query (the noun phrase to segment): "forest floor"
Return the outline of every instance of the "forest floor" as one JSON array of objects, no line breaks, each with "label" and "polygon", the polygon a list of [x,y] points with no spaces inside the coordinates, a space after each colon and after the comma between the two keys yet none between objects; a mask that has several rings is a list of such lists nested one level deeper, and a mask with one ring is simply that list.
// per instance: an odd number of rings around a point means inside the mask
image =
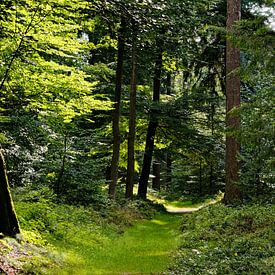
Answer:
[{"label": "forest floor", "polygon": [[74,259],[80,259],[72,262],[64,268],[49,273],[52,274],[113,274],[159,274],[164,271],[166,267],[172,259],[172,255],[179,245],[180,241],[178,228],[181,219],[181,215],[173,215],[166,213],[160,213],[153,219],[140,222],[131,227],[120,236],[113,238],[109,238],[99,245],[95,246],[89,242],[89,236],[76,245],[72,250],[66,252],[74,254]]},{"label": "forest floor", "polygon": [[[41,239],[30,231],[23,233],[30,235],[29,238],[38,242],[38,246],[33,246],[27,242],[19,243],[15,240],[9,239],[2,241],[2,255],[0,259],[0,274],[6,274],[10,275],[20,273],[24,270],[33,274],[49,274],[53,275],[72,274],[82,275],[99,274],[105,275],[126,274],[161,274],[171,262],[180,242],[180,233],[179,229],[182,218],[182,214],[191,213],[217,201],[217,199],[198,204],[194,204],[187,202],[169,202],[165,201],[157,202],[164,204],[167,212],[159,212],[153,219],[145,220],[138,219],[130,227],[122,228],[120,233],[115,221],[111,220],[111,224],[104,224],[104,220],[93,215],[87,216],[90,210],[56,207],[52,206],[47,209],[47,214],[41,216],[42,208],[45,212],[46,204],[36,204],[35,209],[33,204],[25,203],[17,205],[19,214],[26,218],[33,215],[30,224],[34,222],[36,227],[42,222],[42,230],[46,224],[50,225],[48,232],[57,226],[56,235],[46,235]],[[123,219],[127,219],[127,214],[132,219],[133,213],[127,208],[127,212],[113,212],[114,219],[118,221],[121,214]],[[63,216],[63,220],[56,219],[56,215]],[[44,239],[49,246],[44,247]],[[70,222],[70,217],[77,220]],[[84,216],[87,221],[82,224]],[[157,198],[151,197],[155,202]],[[39,220],[43,216],[45,220]]]},{"label": "forest floor", "polygon": [[[106,239],[97,245],[89,243],[89,236],[85,236],[67,252],[72,254],[74,260],[65,269],[63,266],[62,270],[57,270],[55,274],[100,274],[104,275],[127,274],[159,274],[163,272],[171,261],[180,243],[180,234],[179,229],[182,218],[182,214],[187,214],[198,210],[210,204],[214,204],[222,198],[222,194],[214,199],[208,200],[203,203],[195,204],[183,202],[164,202],[167,213],[158,213],[153,219],[149,220],[140,221],[129,228],[125,232],[119,236],[112,236]],[[54,245],[62,247],[62,242]]]}]

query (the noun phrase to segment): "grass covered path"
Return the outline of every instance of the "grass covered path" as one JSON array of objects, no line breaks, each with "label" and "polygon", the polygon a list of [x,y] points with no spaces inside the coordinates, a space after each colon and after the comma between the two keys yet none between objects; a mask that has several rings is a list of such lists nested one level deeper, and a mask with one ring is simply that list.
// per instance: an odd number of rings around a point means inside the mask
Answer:
[{"label": "grass covered path", "polygon": [[113,236],[103,241],[99,244],[91,244],[89,240],[89,236],[83,236],[82,241],[77,243],[71,252],[71,257],[75,260],[63,270],[56,270],[56,274],[96,274],[157,274],[163,271],[171,259],[171,253],[176,249],[179,244],[179,234],[178,229],[181,216],[167,213],[160,213],[153,219],[140,222],[135,225],[119,236]]}]

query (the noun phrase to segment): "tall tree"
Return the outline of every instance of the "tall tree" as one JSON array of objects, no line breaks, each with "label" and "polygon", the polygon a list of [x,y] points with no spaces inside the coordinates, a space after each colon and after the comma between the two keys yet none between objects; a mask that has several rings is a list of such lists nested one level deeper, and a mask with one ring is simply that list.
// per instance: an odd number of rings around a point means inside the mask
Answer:
[{"label": "tall tree", "polygon": [[[143,199],[146,199],[147,195],[147,190],[150,171],[152,159],[154,148],[154,140],[158,124],[157,117],[153,114],[150,119],[149,124],[147,130],[146,142],[144,155],[142,168],[141,175],[139,181],[138,196]],[[162,38],[163,33],[160,34],[161,37],[156,40],[157,51],[157,55],[155,63],[154,77],[153,84],[153,102],[159,102],[160,98],[161,80],[162,65],[163,49],[163,36]]]},{"label": "tall tree", "polygon": [[[240,50],[236,47],[235,47],[230,39],[227,39],[226,46],[226,125],[229,131],[230,130],[239,128],[240,124],[240,119],[237,115],[230,113],[234,108],[238,108],[240,105],[240,79],[238,70],[240,67]],[[226,134],[226,162],[225,166],[226,172],[226,176],[225,195],[224,199],[225,203],[233,203],[240,200],[241,194],[236,184],[238,180],[239,167],[238,158],[238,154],[240,150],[240,145],[236,138],[230,134]],[[226,24],[227,30],[231,35],[234,30],[234,26],[241,18],[241,0],[228,0],[227,3],[227,22]]]},{"label": "tall tree", "polygon": [[20,233],[19,225],[15,212],[9,188],[9,184],[6,169],[6,167],[3,154],[2,153],[0,149],[0,232],[8,236],[14,236],[19,233]]},{"label": "tall tree", "polygon": [[115,101],[113,113],[112,129],[113,131],[113,151],[110,172],[109,195],[111,198],[115,198],[116,192],[116,188],[118,177],[119,156],[120,148],[120,134],[119,123],[120,117],[121,95],[122,90],[123,68],[124,55],[125,45],[125,35],[126,21],[123,16],[121,19],[121,25],[118,34],[118,49],[117,58],[116,79],[115,96],[114,101]]},{"label": "tall tree", "polygon": [[130,100],[129,123],[128,146],[127,172],[126,185],[126,198],[132,198],[133,196],[134,177],[135,169],[135,143],[136,121],[136,103],[137,81],[137,49],[136,45],[137,41],[136,36],[137,36],[136,25],[133,20],[132,27],[133,25],[132,52],[132,64],[130,96]]}]

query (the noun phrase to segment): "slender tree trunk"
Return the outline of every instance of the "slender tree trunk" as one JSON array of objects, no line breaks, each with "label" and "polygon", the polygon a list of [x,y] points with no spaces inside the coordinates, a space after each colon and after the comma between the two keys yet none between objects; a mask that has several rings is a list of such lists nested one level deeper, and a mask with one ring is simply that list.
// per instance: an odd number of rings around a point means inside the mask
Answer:
[{"label": "slender tree trunk", "polygon": [[116,189],[118,177],[119,158],[120,148],[120,131],[119,126],[120,114],[121,96],[122,88],[123,70],[123,66],[125,46],[125,32],[126,22],[123,17],[121,20],[121,26],[118,35],[118,51],[117,60],[116,79],[115,96],[114,98],[115,104],[114,104],[112,128],[113,134],[113,151],[110,171],[109,194],[110,198],[114,199],[116,194]]},{"label": "slender tree trunk", "polygon": [[158,159],[156,159],[153,163],[153,173],[154,177],[152,181],[152,189],[159,191],[160,191],[160,185],[161,187],[160,180],[160,171],[161,165]]},{"label": "slender tree trunk", "polygon": [[0,90],[3,90],[4,86],[5,83],[12,69],[13,64],[16,59],[16,58],[20,56],[20,52],[24,44],[24,41],[32,27],[33,27],[37,14],[39,11],[41,5],[39,4],[36,8],[32,15],[31,19],[29,22],[29,23],[26,28],[21,37],[18,45],[14,52],[12,53],[10,61],[9,61],[6,69],[4,75],[3,79],[1,81],[0,86]]},{"label": "slender tree trunk", "polygon": [[171,154],[168,150],[166,157],[166,170],[167,168],[166,175],[166,188],[168,191],[171,187],[172,181],[172,159]]},{"label": "slender tree trunk", "polygon": [[[240,50],[233,45],[231,41],[227,40],[226,47],[226,125],[228,129],[235,129],[239,128],[240,124],[240,120],[239,116],[234,115],[234,116],[229,113],[233,108],[240,106],[240,78],[237,71],[240,66]],[[237,157],[240,150],[240,145],[236,138],[232,136],[227,134],[226,139],[226,161],[225,165],[226,173],[226,177],[225,194],[224,201],[229,204],[241,200],[241,194],[236,184],[238,180],[239,166]],[[235,23],[240,20],[241,10],[241,0],[227,0],[227,31],[232,32],[234,24]]]},{"label": "slender tree trunk", "polygon": [[[166,180],[165,184],[166,186],[166,190],[167,190],[171,187],[172,179],[172,161],[171,154],[169,150],[170,150],[169,146],[167,149],[166,156]],[[172,80],[171,73],[169,72],[167,72],[167,80],[166,78],[167,84],[167,95],[171,95],[172,91]]]},{"label": "slender tree trunk", "polygon": [[5,160],[4,162],[4,157],[1,150],[0,151],[0,232],[8,236],[14,236],[19,233],[20,233],[19,225],[15,212],[9,188],[9,184],[6,169]]},{"label": "slender tree trunk", "polygon": [[67,155],[67,137],[65,134],[64,139],[64,145],[63,152],[61,156],[62,161],[60,170],[57,181],[56,180],[55,189],[57,195],[61,195],[63,191],[63,178],[65,170],[66,161]]},{"label": "slender tree trunk", "polygon": [[[154,140],[156,131],[158,124],[157,118],[152,118],[151,116],[147,130],[146,143],[143,162],[141,174],[139,181],[138,196],[143,199],[146,199],[147,195],[147,190],[150,171],[154,146]],[[158,41],[157,44],[158,48],[158,52],[156,61],[155,66],[153,86],[153,102],[159,102],[160,96],[161,81],[162,61],[163,48],[162,47],[162,41]]]},{"label": "slender tree trunk", "polygon": [[138,195],[141,199],[146,199],[147,195],[147,190],[149,177],[152,159],[153,152],[154,148],[154,139],[158,123],[155,121],[150,121],[148,126],[146,140],[146,145],[145,149],[143,162],[141,175],[139,180]]},{"label": "slender tree trunk", "polygon": [[[215,192],[214,172],[214,168],[212,156],[211,157],[210,162],[211,160],[210,167],[209,184],[209,190],[211,194],[214,194]],[[214,134],[214,124],[215,106],[213,102],[211,104],[211,135],[213,138]],[[213,100],[215,96],[215,93],[212,94]]]},{"label": "slender tree trunk", "polygon": [[[126,198],[133,199],[133,190],[135,174],[135,145],[136,123],[136,103],[137,81],[137,63],[136,40],[136,31],[133,31],[132,52],[132,69],[131,80],[130,103],[129,125],[128,146],[128,154],[127,167],[126,190],[126,195],[125,193]],[[134,25],[133,29],[136,30]]]},{"label": "slender tree trunk", "polygon": [[167,85],[166,90],[167,88],[167,95],[171,95],[172,93],[172,77],[170,72],[167,72],[166,85]]},{"label": "slender tree trunk", "polygon": [[202,195],[202,163],[200,160],[199,169],[199,194]]},{"label": "slender tree trunk", "polygon": [[209,183],[209,190],[211,194],[214,194],[215,192],[215,187],[214,176],[214,172],[213,174],[214,170],[213,163],[211,162],[210,168]]}]

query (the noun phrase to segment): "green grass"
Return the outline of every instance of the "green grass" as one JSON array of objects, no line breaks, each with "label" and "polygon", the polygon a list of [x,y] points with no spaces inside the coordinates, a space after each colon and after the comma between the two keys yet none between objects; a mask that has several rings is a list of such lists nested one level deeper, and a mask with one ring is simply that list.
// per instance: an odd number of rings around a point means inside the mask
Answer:
[{"label": "green grass", "polygon": [[188,201],[175,201],[167,202],[167,205],[171,205],[171,206],[179,208],[184,207],[188,207],[192,208],[196,207],[191,200],[186,200]]},{"label": "green grass", "polygon": [[[181,208],[187,209],[190,208],[190,210],[194,209],[198,209],[208,205],[213,204],[222,200],[224,195],[223,193],[219,193],[215,195],[205,198],[196,197],[192,197],[187,195],[173,200],[172,198],[168,199],[160,195],[153,190],[148,188],[148,192],[147,196],[149,200],[164,205],[167,209],[174,210]],[[137,190],[134,191],[137,192]]]},{"label": "green grass", "polygon": [[49,274],[129,274],[157,274],[164,271],[171,259],[171,253],[176,250],[179,243],[179,235],[178,228],[181,216],[163,213],[157,215],[154,219],[140,222],[130,228],[122,235],[111,235],[107,238],[103,239],[100,243],[93,243],[87,234],[82,234],[71,243],[64,244],[63,241],[57,242],[54,245],[63,251],[67,251],[67,260],[69,264],[61,270],[50,271]]}]

